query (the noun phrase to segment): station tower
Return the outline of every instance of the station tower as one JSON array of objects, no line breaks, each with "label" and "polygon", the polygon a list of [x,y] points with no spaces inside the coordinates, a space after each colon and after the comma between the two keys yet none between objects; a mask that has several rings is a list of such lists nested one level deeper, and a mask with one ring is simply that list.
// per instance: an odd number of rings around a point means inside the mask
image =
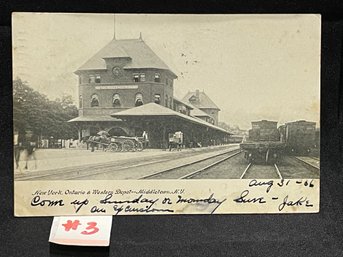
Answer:
[{"label": "station tower", "polygon": [[79,85],[79,117],[71,121],[78,122],[80,129],[80,137],[84,137],[95,134],[101,129],[106,129],[111,135],[126,135],[133,134],[129,127],[117,119],[111,117],[110,114],[118,112],[148,103],[153,102],[172,109],[173,105],[174,80],[177,76],[170,69],[150,48],[143,40],[141,34],[138,39],[126,39],[118,40],[114,38],[105,46],[80,67],[75,73],[78,77]]}]

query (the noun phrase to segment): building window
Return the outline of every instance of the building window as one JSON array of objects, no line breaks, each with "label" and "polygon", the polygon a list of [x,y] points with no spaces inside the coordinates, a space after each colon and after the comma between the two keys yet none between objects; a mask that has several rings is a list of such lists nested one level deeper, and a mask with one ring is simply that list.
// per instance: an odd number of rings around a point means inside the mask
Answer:
[{"label": "building window", "polygon": [[196,95],[195,97],[193,94],[193,96],[189,98],[189,102],[194,103],[197,101]]},{"label": "building window", "polygon": [[82,108],[83,106],[83,99],[81,94],[79,97],[79,108]]},{"label": "building window", "polygon": [[117,93],[113,95],[112,106],[116,108],[120,107],[121,105],[119,93],[118,95]]},{"label": "building window", "polygon": [[185,106],[181,105],[180,107],[179,105],[179,112],[183,114],[187,114],[187,110]]},{"label": "building window", "polygon": [[146,81],[146,77],[145,73],[139,73],[141,74],[137,73],[134,73],[133,76],[133,81],[136,82],[144,82]]},{"label": "building window", "polygon": [[100,75],[96,75],[95,78],[95,83],[101,83],[101,79]]},{"label": "building window", "polygon": [[160,74],[159,73],[155,73],[154,82],[158,82],[159,84],[160,80]]},{"label": "building window", "polygon": [[91,98],[91,107],[98,107],[99,105],[99,99],[97,94],[93,94]]},{"label": "building window", "polygon": [[154,97],[154,101],[156,104],[160,104],[160,100],[161,96],[160,94],[155,94]]},{"label": "building window", "polygon": [[79,76],[79,84],[81,84],[82,80],[81,81],[81,76]]},{"label": "building window", "polygon": [[139,106],[143,105],[143,98],[141,93],[137,93],[135,97],[135,106]]},{"label": "building window", "polygon": [[169,99],[169,107],[172,108],[173,101],[171,96]]},{"label": "building window", "polygon": [[134,82],[139,82],[139,74],[133,74],[133,78]]},{"label": "building window", "polygon": [[166,95],[165,98],[165,107],[168,107],[169,104],[168,99],[169,101],[168,95]]},{"label": "building window", "polygon": [[95,83],[95,76],[93,75],[89,75],[89,83]]}]

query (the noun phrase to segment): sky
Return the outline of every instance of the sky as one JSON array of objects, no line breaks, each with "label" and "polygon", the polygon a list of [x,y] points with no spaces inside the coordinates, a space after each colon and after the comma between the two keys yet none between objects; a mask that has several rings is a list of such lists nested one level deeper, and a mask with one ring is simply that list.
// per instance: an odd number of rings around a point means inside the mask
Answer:
[{"label": "sky", "polygon": [[12,17],[13,57],[13,77],[27,81],[31,87],[53,99],[59,98],[64,94],[72,95],[74,99],[78,99],[78,79],[74,72],[113,38],[114,32],[117,39],[139,38],[141,32],[144,40],[178,77],[174,82],[174,95],[181,99],[188,91],[202,90],[220,107],[219,120],[232,125],[237,125],[244,129],[250,128],[252,121],[264,119],[278,121],[280,125],[288,121],[305,120],[319,122],[320,100],[320,15],[196,15],[98,14],[28,13],[14,13]]}]

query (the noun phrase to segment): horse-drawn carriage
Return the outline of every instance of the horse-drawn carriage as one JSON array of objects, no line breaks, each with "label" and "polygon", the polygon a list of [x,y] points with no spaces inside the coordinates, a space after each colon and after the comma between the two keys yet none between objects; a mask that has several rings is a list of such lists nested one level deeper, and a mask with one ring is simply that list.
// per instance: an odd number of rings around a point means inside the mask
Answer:
[{"label": "horse-drawn carriage", "polygon": [[143,146],[146,140],[144,137],[138,137],[116,136],[108,136],[104,134],[100,135],[99,134],[96,136],[90,136],[87,141],[87,142],[91,147],[91,148],[93,152],[95,147],[101,148],[105,151],[120,152],[127,152],[131,151],[133,152],[138,151],[142,151],[144,147]]}]

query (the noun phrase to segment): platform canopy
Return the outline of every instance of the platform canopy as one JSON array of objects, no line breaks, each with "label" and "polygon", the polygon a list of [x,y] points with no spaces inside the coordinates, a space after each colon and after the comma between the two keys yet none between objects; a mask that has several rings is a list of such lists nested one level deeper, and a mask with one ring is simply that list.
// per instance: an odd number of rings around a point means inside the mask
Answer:
[{"label": "platform canopy", "polygon": [[143,118],[143,117],[147,118],[151,118],[155,117],[156,118],[160,117],[171,118],[176,118],[181,121],[187,121],[194,124],[213,129],[214,130],[219,131],[226,134],[231,135],[228,131],[224,129],[209,123],[198,118],[186,115],[160,105],[155,103],[150,103],[143,105],[126,110],[118,112],[111,114],[112,117],[123,119],[134,118]]},{"label": "platform canopy", "polygon": [[67,122],[94,122],[111,121],[120,121],[122,120],[118,119],[112,117],[108,115],[104,116],[80,116],[70,120]]}]

